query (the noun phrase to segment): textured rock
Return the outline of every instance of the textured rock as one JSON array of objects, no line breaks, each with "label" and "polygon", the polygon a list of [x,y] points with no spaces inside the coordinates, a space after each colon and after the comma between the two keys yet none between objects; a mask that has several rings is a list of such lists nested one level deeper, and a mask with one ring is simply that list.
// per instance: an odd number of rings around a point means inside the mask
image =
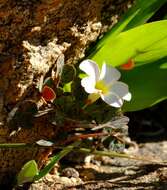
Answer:
[{"label": "textured rock", "polygon": [[[9,122],[16,113],[16,111],[25,112],[27,107],[21,105],[28,101],[36,103],[38,108],[44,106],[40,96],[39,85],[41,78],[50,75],[51,70],[56,67],[56,61],[60,54],[65,54],[65,63],[75,64],[79,60],[84,57],[86,48],[104,32],[115,23],[121,14],[126,10],[131,2],[130,0],[123,1],[113,0],[67,0],[0,0],[0,143],[7,143],[19,142],[32,143],[38,140],[43,139],[57,138],[60,128],[52,125],[48,122],[47,116],[33,119],[32,124],[33,128],[24,128],[19,124],[23,125],[22,119],[18,122]],[[47,157],[51,152],[51,150],[34,148],[30,148],[10,149],[4,148],[0,150],[0,183],[8,183],[19,170],[25,162],[31,159],[37,160],[40,167],[44,164]],[[10,128],[9,123],[16,126]],[[60,130],[67,130],[65,126]],[[22,115],[26,117],[29,116],[28,114]]]}]

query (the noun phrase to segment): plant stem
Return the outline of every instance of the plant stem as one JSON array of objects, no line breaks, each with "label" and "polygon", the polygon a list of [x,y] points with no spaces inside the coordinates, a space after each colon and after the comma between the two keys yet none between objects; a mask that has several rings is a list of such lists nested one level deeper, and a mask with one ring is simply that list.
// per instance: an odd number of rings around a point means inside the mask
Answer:
[{"label": "plant stem", "polygon": [[148,159],[140,157],[128,155],[128,154],[113,152],[115,151],[100,151],[94,150],[92,151],[91,149],[83,148],[78,148],[73,149],[79,152],[82,152],[86,154],[92,154],[102,156],[117,157],[130,159],[149,162],[160,164],[162,163],[162,164],[166,163],[166,161],[162,162],[155,160]]},{"label": "plant stem", "polygon": [[1,143],[0,146],[0,148],[18,148],[31,147],[33,146],[33,144],[21,143]]},{"label": "plant stem", "polygon": [[[87,154],[92,154],[102,156],[117,157],[130,159],[142,161],[150,162],[154,163],[163,164],[167,163],[167,160],[166,160],[162,162],[156,160],[152,160],[140,157],[128,155],[128,154],[113,152],[115,151],[102,151],[94,150],[86,148],[82,148],[76,147],[75,143],[77,144],[78,142],[78,141],[73,144],[72,144],[66,147],[60,146],[53,146],[53,148],[58,149],[62,149],[61,153],[60,151],[60,156],[58,160],[59,160],[71,151],[74,150],[78,152],[81,152]],[[0,144],[0,148],[18,148],[33,147],[38,146],[39,148],[41,147],[50,148],[52,147],[41,146],[33,144],[19,143],[3,143],[5,144]]]}]

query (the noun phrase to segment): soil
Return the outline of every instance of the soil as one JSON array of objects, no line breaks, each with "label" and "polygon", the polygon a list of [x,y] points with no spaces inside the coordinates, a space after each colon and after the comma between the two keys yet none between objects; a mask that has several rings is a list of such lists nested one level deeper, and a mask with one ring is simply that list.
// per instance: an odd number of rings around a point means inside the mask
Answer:
[{"label": "soil", "polygon": [[[167,189],[167,164],[160,164],[167,159],[167,136],[166,119],[165,114],[167,113],[166,104],[167,106],[167,101],[165,101],[149,109],[127,114],[130,118],[129,129],[129,135],[134,142],[136,142],[136,146],[130,146],[125,150],[128,154],[143,158],[149,161],[142,161],[127,159],[120,158],[98,157],[92,157],[88,156],[85,160],[87,162],[80,164],[68,163],[68,165],[64,172],[54,174],[49,174],[40,181],[31,185],[28,190],[38,190],[42,189],[49,190],[102,190],[100,189],[107,190],[111,189],[118,190],[163,190]],[[156,163],[152,163],[151,160],[155,160],[159,162]]]}]

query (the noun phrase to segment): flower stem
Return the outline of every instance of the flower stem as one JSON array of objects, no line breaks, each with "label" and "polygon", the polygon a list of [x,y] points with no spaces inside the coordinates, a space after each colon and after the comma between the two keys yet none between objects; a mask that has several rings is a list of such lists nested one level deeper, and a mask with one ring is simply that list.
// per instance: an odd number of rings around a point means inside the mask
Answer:
[{"label": "flower stem", "polygon": [[83,111],[89,104],[87,102],[82,108]]},{"label": "flower stem", "polygon": [[141,157],[133,156],[123,153],[119,153],[112,151],[101,151],[93,150],[93,151],[90,149],[84,148],[81,148],[77,149],[73,149],[79,152],[82,152],[88,154],[92,154],[102,156],[117,157],[130,159],[149,162],[160,164],[163,164],[167,162],[167,161],[160,162],[160,161],[148,159]]},{"label": "flower stem", "polygon": [[0,146],[0,148],[19,148],[30,147],[34,146],[32,144],[22,143],[1,143]]},{"label": "flower stem", "polygon": [[[62,149],[61,156],[65,154],[69,151],[71,150],[72,152],[72,149],[78,152],[81,152],[87,154],[92,154],[101,156],[118,157],[123,158],[136,160],[148,162],[159,164],[166,164],[167,162],[167,160],[164,160],[163,162],[155,160],[148,159],[141,157],[133,156],[123,153],[119,153],[112,151],[100,151],[92,149],[84,148],[74,147],[75,143],[72,145],[67,146],[69,147],[58,146],[54,146],[53,144],[53,148],[60,149]],[[18,148],[33,147],[37,146],[40,147],[51,148],[49,147],[41,146],[33,144],[19,143],[2,143],[4,144],[0,144],[0,148]],[[76,144],[78,144],[78,141],[76,141]],[[65,151],[67,150],[67,152]]]}]

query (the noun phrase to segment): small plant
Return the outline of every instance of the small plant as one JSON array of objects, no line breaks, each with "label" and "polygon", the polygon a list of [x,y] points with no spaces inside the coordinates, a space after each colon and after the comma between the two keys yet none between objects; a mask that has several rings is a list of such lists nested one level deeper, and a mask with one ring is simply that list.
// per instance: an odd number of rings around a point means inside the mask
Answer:
[{"label": "small plant", "polygon": [[[88,55],[82,62],[75,65],[76,66],[64,64],[64,58],[59,59],[57,71],[52,73],[52,76],[42,81],[39,91],[42,99],[53,107],[52,111],[48,119],[53,124],[62,125],[68,121],[73,122],[74,134],[71,138],[67,138],[66,130],[62,135],[66,139],[67,147],[58,147],[61,151],[50,159],[50,163],[40,171],[38,171],[36,161],[30,161],[24,165],[17,178],[18,184],[22,184],[26,182],[31,182],[34,180],[38,180],[45,175],[51,170],[55,163],[71,151],[75,150],[80,152],[91,153],[102,155],[115,156],[136,159],[140,159],[121,153],[109,151],[94,150],[84,147],[87,137],[98,138],[99,136],[104,148],[107,143],[107,147],[114,151],[120,148],[125,142],[119,136],[120,133],[124,133],[123,128],[128,122],[128,118],[121,119],[122,115],[121,111],[133,111],[142,109],[151,106],[167,97],[167,86],[165,82],[167,74],[167,20],[158,21],[145,24],[150,17],[167,1],[163,0],[138,0],[135,5],[129,10],[118,24],[107,33],[104,36],[88,53]],[[35,146],[42,146],[55,148],[55,141],[49,139],[35,142]],[[79,135],[75,134],[75,125],[79,126],[77,132]],[[35,115],[38,118],[40,109]],[[120,78],[122,82],[118,81]]]}]

